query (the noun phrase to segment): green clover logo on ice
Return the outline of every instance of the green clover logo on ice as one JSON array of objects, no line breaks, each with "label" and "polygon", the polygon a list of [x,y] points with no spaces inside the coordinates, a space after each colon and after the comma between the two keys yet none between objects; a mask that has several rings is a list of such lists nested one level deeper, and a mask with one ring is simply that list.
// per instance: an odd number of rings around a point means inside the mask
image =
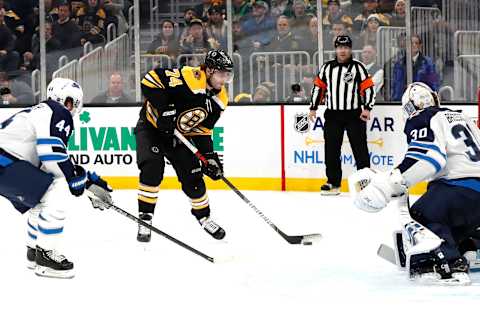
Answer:
[{"label": "green clover logo on ice", "polygon": [[79,118],[82,123],[86,123],[90,122],[91,118],[90,117],[90,113],[87,111],[85,111],[80,114]]}]

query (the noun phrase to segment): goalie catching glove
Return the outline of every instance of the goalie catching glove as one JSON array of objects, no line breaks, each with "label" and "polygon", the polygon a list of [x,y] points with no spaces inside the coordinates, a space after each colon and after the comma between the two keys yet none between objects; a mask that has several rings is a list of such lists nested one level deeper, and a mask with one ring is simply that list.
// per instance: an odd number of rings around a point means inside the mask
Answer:
[{"label": "goalie catching glove", "polygon": [[220,160],[217,153],[215,152],[209,152],[204,155],[205,159],[206,159],[206,163],[202,162],[202,172],[213,180],[218,180],[222,178],[223,176],[223,165]]},{"label": "goalie catching glove", "polygon": [[378,212],[387,206],[392,197],[400,196],[406,192],[407,187],[399,170],[397,168],[391,172],[381,172],[377,173],[369,168],[364,168],[351,175],[349,178],[349,185],[350,193],[354,201],[356,207],[364,211],[371,212]]},{"label": "goalie catching glove", "polygon": [[88,195],[93,207],[97,209],[104,210],[105,208],[109,208],[112,203],[112,198],[110,194],[113,190],[112,189],[105,180],[104,180],[94,172],[87,172],[87,178],[86,187],[89,192],[94,195]]}]

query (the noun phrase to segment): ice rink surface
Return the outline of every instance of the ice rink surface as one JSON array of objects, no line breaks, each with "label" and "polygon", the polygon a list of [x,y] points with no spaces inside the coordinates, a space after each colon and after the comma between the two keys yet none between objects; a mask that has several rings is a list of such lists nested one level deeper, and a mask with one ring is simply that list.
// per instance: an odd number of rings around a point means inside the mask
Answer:
[{"label": "ice rink surface", "polygon": [[[213,264],[154,234],[151,243],[144,245],[136,241],[136,223],[115,212],[93,210],[85,197],[63,200],[70,211],[65,230],[65,255],[76,264],[76,278],[69,280],[41,278],[26,268],[25,220],[4,199],[0,200],[1,209],[0,226],[1,269],[0,278],[0,320],[223,320],[427,320],[455,320],[461,318],[474,319],[480,300],[480,273],[472,274],[474,285],[467,287],[422,286],[411,283],[395,266],[375,256],[380,243],[392,244],[391,232],[399,225],[393,203],[384,212],[376,214],[363,213],[354,208],[348,196],[323,197],[316,193],[244,191],[245,195],[288,235],[322,232],[323,238],[316,246],[289,245],[231,191],[209,191],[212,215],[227,232],[226,241],[215,241],[202,230],[189,211],[189,203],[181,191],[161,191],[154,221],[155,226],[211,256],[224,258],[234,256],[230,262]],[[136,214],[136,191],[114,191],[116,205]]]}]

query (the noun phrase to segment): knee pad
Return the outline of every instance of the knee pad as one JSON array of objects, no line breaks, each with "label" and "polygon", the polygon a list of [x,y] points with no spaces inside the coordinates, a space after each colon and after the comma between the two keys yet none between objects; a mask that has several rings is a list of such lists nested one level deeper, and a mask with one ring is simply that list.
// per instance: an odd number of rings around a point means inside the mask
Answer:
[{"label": "knee pad", "polygon": [[156,186],[160,185],[160,184],[163,179],[164,169],[164,164],[153,161],[145,161],[138,164],[140,171],[139,180],[140,178],[140,183],[149,186]]}]

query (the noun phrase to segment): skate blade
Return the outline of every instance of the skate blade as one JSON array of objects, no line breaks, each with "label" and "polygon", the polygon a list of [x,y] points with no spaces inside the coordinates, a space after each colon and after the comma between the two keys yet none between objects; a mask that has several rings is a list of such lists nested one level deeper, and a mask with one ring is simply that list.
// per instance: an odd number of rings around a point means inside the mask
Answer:
[{"label": "skate blade", "polygon": [[341,194],[341,192],[339,191],[322,191],[319,193],[323,196],[336,196]]},{"label": "skate blade", "polygon": [[63,279],[70,279],[74,277],[74,272],[72,268],[72,270],[68,270],[62,271],[56,270],[46,267],[37,265],[35,269],[35,274],[42,277],[56,278]]},{"label": "skate blade", "polygon": [[430,285],[451,286],[462,286],[471,285],[471,280],[467,273],[453,273],[451,278],[447,279],[441,279],[440,274],[431,272],[433,273],[426,273],[419,275],[414,276],[410,279],[418,284],[425,285]]},{"label": "skate blade", "polygon": [[26,267],[31,270],[34,270],[36,267],[37,266],[35,261],[27,261]]}]

